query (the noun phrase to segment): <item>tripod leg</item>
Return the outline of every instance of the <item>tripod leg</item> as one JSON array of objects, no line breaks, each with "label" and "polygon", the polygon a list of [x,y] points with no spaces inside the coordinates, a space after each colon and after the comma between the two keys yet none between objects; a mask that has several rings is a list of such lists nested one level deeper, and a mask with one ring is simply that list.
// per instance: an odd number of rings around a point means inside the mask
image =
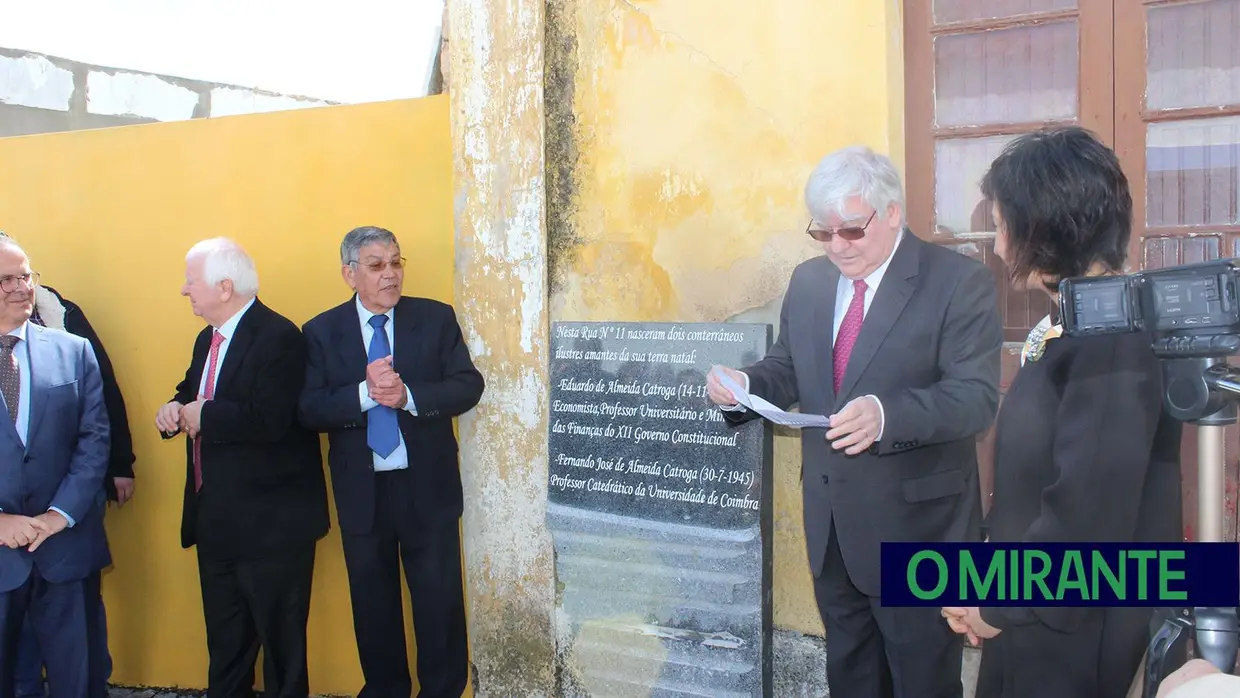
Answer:
[{"label": "tripod leg", "polygon": [[1148,647],[1144,678],[1143,693],[1144,698],[1155,698],[1159,685],[1165,677],[1187,662],[1187,636],[1183,631],[1190,621],[1182,616],[1177,609],[1158,609],[1154,616],[1152,626],[1156,624],[1160,626],[1153,634]]}]

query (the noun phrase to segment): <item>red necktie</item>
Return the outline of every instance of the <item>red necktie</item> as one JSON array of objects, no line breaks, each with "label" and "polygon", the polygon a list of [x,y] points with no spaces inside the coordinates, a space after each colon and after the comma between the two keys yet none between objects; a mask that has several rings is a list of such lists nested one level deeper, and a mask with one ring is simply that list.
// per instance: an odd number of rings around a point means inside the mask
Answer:
[{"label": "red necktie", "polygon": [[[210,349],[205,388],[202,398],[209,401],[213,398],[219,349],[224,340],[223,335],[215,330],[212,339]],[[201,434],[194,441],[194,462],[195,492],[201,489],[203,480],[202,475]]]},{"label": "red necktie", "polygon": [[864,305],[867,286],[863,280],[854,280],[853,285],[853,296],[840,327],[833,351],[833,373],[834,391],[838,394],[848,365],[850,356],[864,319]]}]

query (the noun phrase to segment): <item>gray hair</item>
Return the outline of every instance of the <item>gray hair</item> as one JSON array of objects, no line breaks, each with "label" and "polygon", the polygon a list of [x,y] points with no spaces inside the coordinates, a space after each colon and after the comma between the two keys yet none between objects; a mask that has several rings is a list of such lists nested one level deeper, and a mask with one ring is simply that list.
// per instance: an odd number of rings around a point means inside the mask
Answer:
[{"label": "gray hair", "polygon": [[890,159],[864,146],[854,146],[837,150],[822,159],[808,179],[804,191],[806,207],[815,219],[821,221],[832,214],[846,218],[845,205],[850,197],[859,196],[881,216],[891,204],[899,207],[902,226],[906,222],[903,187],[899,173]]},{"label": "gray hair", "polygon": [[17,240],[2,230],[0,230],[0,247],[9,247],[15,249],[25,255],[26,253],[24,249],[20,245]]},{"label": "gray hair", "polygon": [[380,244],[384,245],[399,244],[394,234],[386,229],[374,226],[362,226],[354,229],[345,235],[340,248],[341,261],[342,265],[349,265],[359,261],[361,249],[372,244]]},{"label": "gray hair", "polygon": [[223,237],[204,240],[194,245],[186,255],[186,261],[202,256],[204,280],[208,285],[215,285],[225,280],[231,280],[235,294],[245,297],[257,296],[259,288],[259,279],[255,264],[246,251],[235,241]]}]

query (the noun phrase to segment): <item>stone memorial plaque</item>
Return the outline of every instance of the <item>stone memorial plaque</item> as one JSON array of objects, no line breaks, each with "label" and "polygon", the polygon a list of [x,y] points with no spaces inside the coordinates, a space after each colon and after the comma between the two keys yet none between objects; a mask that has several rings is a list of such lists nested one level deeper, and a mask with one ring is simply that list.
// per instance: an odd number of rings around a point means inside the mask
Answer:
[{"label": "stone memorial plaque", "polygon": [[706,374],[715,363],[736,368],[759,360],[772,342],[769,325],[673,323],[602,323],[564,322],[552,325],[548,520],[555,542],[561,625],[570,633],[562,657],[565,689],[570,696],[749,697],[770,695],[770,613],[771,429],[762,419],[732,428],[706,394]]}]

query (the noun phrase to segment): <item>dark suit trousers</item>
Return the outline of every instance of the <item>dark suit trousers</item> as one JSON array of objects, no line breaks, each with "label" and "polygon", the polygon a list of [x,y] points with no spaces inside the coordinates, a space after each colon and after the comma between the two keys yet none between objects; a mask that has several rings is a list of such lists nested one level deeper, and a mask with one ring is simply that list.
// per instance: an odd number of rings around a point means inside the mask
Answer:
[{"label": "dark suit trousers", "polygon": [[960,638],[951,631],[937,607],[917,608],[884,608],[879,599],[862,594],[853,584],[845,567],[833,524],[829,538],[823,568],[814,581],[815,594],[825,628],[829,692],[832,698],[961,698],[963,694],[961,675],[963,648]]},{"label": "dark suit trousers", "polygon": [[81,698],[89,695],[89,659],[87,604],[88,595],[85,580],[54,584],[43,580],[35,571],[20,588],[0,595],[0,698],[13,698],[17,650],[23,623],[28,613],[46,664],[50,698]]},{"label": "dark suit trousers", "polygon": [[417,521],[408,470],[376,472],[374,526],[368,534],[342,534],[357,643],[365,684],[358,698],[409,698],[413,692],[406,646],[400,570],[402,564],[410,593],[416,643],[419,698],[461,698],[469,675],[458,521],[452,519],[429,531]]},{"label": "dark suit trousers", "polygon": [[[86,598],[87,628],[89,647],[89,698],[106,698],[108,694],[108,681],[111,675],[112,665],[107,639],[106,612],[101,592],[101,572],[95,572],[84,581],[83,588]],[[18,645],[15,672],[16,698],[45,698],[44,663],[40,646],[29,613],[23,625]]]},{"label": "dark suit trousers", "polygon": [[308,621],[316,544],[312,540],[266,556],[250,558],[215,557],[198,549],[199,566],[209,658],[207,698],[247,698],[253,695],[254,669],[260,645],[264,655],[264,695],[270,698],[307,698],[308,692],[306,625]]}]

